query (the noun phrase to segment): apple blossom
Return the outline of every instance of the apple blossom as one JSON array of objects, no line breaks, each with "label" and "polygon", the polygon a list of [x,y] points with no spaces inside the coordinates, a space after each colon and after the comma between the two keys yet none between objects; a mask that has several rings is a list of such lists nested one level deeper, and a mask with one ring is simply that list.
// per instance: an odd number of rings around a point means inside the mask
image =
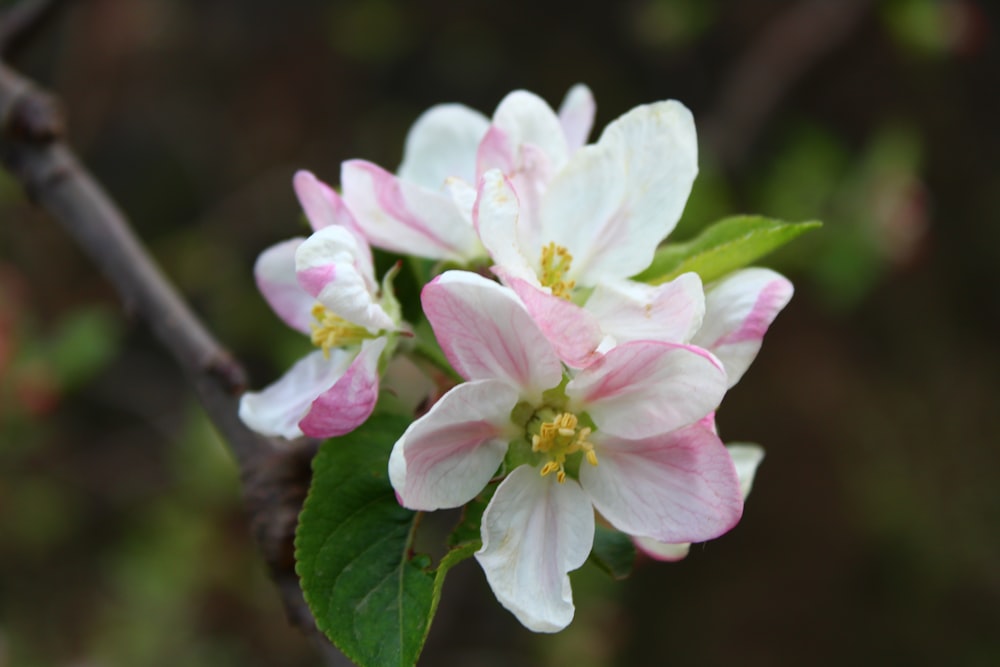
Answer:
[{"label": "apple blossom", "polygon": [[413,422],[395,444],[389,462],[389,477],[403,506],[424,511],[460,506],[475,498],[497,473],[509,473],[497,488],[482,518],[482,547],[476,555],[498,600],[531,630],[555,632],[569,624],[574,611],[567,573],[583,564],[593,543],[594,508],[620,531],[662,542],[702,541],[725,533],[739,520],[743,507],[734,463],[714,431],[699,422],[717,407],[728,384],[719,360],[699,347],[663,341],[635,340],[618,345],[581,371],[567,371],[555,350],[518,297],[509,289],[471,272],[449,270],[428,284],[422,292],[423,309],[451,365],[467,381],[452,388],[425,415]]},{"label": "apple blossom", "polygon": [[255,266],[255,277],[261,293],[277,315],[291,327],[307,335],[317,349],[295,363],[283,377],[260,392],[247,392],[241,399],[239,414],[243,422],[262,434],[291,439],[305,434],[314,437],[331,437],[352,431],[371,414],[378,396],[380,358],[392,334],[400,329],[399,307],[386,280],[380,291],[375,279],[371,253],[352,216],[335,192],[306,171],[296,173],[293,185],[314,232],[308,239],[296,238],[277,244],[261,253]]},{"label": "apple blossom", "polygon": [[[558,141],[535,151],[529,177],[510,168],[511,149],[492,148],[490,160],[480,159],[481,166],[496,165],[482,175],[473,216],[480,238],[495,263],[494,272],[518,293],[567,364],[583,367],[599,353],[627,340],[655,339],[675,342],[688,339],[699,328],[704,308],[700,278],[689,273],[661,286],[643,285],[626,280],[649,266],[656,246],[675,228],[697,173],[697,143],[692,115],[680,102],[666,101],[637,107],[609,124],[597,142],[567,155]],[[545,105],[524,99],[517,106],[515,130],[556,124],[555,113]],[[484,154],[495,134],[510,135],[514,131],[497,132],[495,123],[480,149]]]}]

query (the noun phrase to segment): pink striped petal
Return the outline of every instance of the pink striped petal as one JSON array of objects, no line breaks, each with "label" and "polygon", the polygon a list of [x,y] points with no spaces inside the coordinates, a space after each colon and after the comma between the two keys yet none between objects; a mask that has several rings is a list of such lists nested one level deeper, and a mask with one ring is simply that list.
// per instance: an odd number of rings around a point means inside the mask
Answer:
[{"label": "pink striped petal", "polygon": [[582,84],[576,84],[567,93],[559,109],[558,115],[566,140],[569,153],[571,155],[585,145],[592,127],[596,110],[596,106],[593,95],[589,88]]},{"label": "pink striped petal", "polygon": [[575,614],[568,572],[579,568],[585,561],[592,547],[595,527],[593,511],[588,499],[576,482],[558,483],[552,475],[542,478],[537,469],[526,465],[517,468],[500,484],[482,518],[482,548],[475,554],[498,601],[516,616],[525,627],[536,632],[558,632],[570,623]]},{"label": "pink striped petal", "polygon": [[339,436],[354,430],[369,417],[377,402],[379,386],[378,361],[387,341],[384,337],[364,341],[359,352],[345,372],[334,385],[315,398],[308,412],[298,425],[303,433],[311,437],[324,438]]},{"label": "pink striped petal", "polygon": [[474,183],[477,149],[489,126],[489,120],[479,112],[459,104],[443,104],[432,107],[422,114],[412,126],[406,138],[403,160],[398,170],[399,178],[432,190],[439,189],[447,178],[454,177]]},{"label": "pink striped petal", "polygon": [[337,193],[329,186],[321,181],[311,172],[304,170],[298,170],[293,177],[293,186],[300,203],[313,230],[317,231],[325,227],[333,225],[345,227],[360,235],[360,230],[353,216]]},{"label": "pink striped petal", "polygon": [[498,379],[521,390],[524,399],[540,399],[541,393],[557,385],[562,377],[562,366],[555,352],[515,294],[510,290],[475,273],[464,271],[447,271],[423,288],[422,299],[424,311],[446,356],[456,371],[469,380]]},{"label": "pink striped petal", "polygon": [[558,355],[566,364],[575,368],[582,368],[593,362],[597,357],[597,349],[601,342],[603,336],[600,323],[588,310],[562,298],[556,297],[524,280],[507,276],[502,270],[493,269],[518,295],[537,325],[552,345]]},{"label": "pink striped petal", "polygon": [[[755,444],[743,443],[732,443],[725,446],[735,465],[741,495],[745,501],[751,490],[756,470],[764,455],[762,448]],[[660,542],[651,538],[632,536],[636,547],[654,559],[672,562],[680,560],[687,556],[691,546],[690,542],[678,543],[672,543]],[[714,422],[712,431],[714,433]]]},{"label": "pink striped petal", "polygon": [[274,312],[290,327],[308,335],[311,331],[310,325],[314,321],[311,310],[315,300],[298,282],[295,269],[295,254],[303,239],[295,238],[272,246],[260,254],[254,266],[255,281],[261,293]]},{"label": "pink striped petal", "polygon": [[510,420],[510,413],[518,399],[517,390],[504,383],[496,380],[480,380],[457,385],[442,397],[429,412],[411,424],[395,445],[390,460],[390,477],[401,503],[408,508],[425,511],[462,506],[480,493],[498,469],[506,453],[509,441],[516,435],[516,429]]},{"label": "pink striped petal", "polygon": [[574,411],[588,411],[599,431],[624,438],[637,439],[657,436],[696,422],[718,406],[726,389],[726,376],[719,363],[711,354],[697,347],[656,341],[633,341],[614,347],[602,357],[581,371],[568,383],[566,390]]},{"label": "pink striped petal", "polygon": [[304,435],[299,424],[317,396],[336,384],[350,366],[353,355],[343,350],[332,350],[329,359],[320,351],[316,350],[297,362],[276,382],[259,392],[247,392],[240,398],[239,417],[249,428],[264,435],[293,439]]},{"label": "pink striped petal", "polygon": [[482,254],[481,246],[469,220],[463,217],[459,209],[446,193],[427,189],[416,184],[399,179],[374,164],[357,159],[342,163],[341,178],[344,199],[365,235],[373,245],[395,252],[434,259],[442,259],[465,262]]},{"label": "pink striped petal", "polygon": [[626,533],[672,543],[704,541],[718,536],[732,528],[742,516],[743,501],[735,468],[728,452],[717,436],[697,425],[658,436],[637,440],[627,440],[610,437],[593,437],[598,457],[598,466],[583,464],[580,468],[580,482],[596,508],[614,527]]},{"label": "pink striped petal", "polygon": [[604,333],[611,336],[617,344],[635,340],[655,340],[683,343],[688,342],[701,325],[705,309],[705,299],[700,278],[696,273],[686,273],[667,283],[655,286],[629,281],[611,281],[597,285],[584,307],[600,322]]},{"label": "pink striped petal", "polygon": [[702,327],[693,338],[694,343],[711,351],[722,361],[729,377],[729,386],[736,384],[748,368],[759,351],[763,337],[772,322],[791,299],[793,292],[792,284],[780,274],[765,268],[749,268],[734,272],[709,286],[706,293],[706,313]]}]

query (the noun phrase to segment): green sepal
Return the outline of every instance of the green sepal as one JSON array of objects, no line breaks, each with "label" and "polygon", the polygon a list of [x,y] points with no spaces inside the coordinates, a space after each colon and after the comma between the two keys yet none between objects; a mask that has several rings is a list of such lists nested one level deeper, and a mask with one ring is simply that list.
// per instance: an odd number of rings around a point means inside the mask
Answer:
[{"label": "green sepal", "polygon": [[313,479],[300,517],[295,542],[296,568],[306,601],[315,618],[318,627],[345,655],[361,667],[403,667],[415,664],[425,642],[444,574],[429,569],[430,559],[410,553],[417,514],[398,505],[386,471],[390,450],[410,421],[398,416],[382,414],[374,417],[352,433],[324,442],[313,463]]},{"label": "green sepal", "polygon": [[693,271],[698,273],[704,283],[711,282],[733,271],[747,266],[805,232],[820,227],[821,223],[817,221],[789,223],[759,216],[737,216],[724,219],[708,227],[692,240],[687,242],[665,244],[658,249],[650,266],[632,279],[655,285],[665,283],[685,273]]},{"label": "green sepal", "polygon": [[627,535],[619,531],[598,524],[595,528],[594,544],[589,559],[595,565],[616,580],[624,579],[631,574],[636,555],[636,551],[631,538]]}]

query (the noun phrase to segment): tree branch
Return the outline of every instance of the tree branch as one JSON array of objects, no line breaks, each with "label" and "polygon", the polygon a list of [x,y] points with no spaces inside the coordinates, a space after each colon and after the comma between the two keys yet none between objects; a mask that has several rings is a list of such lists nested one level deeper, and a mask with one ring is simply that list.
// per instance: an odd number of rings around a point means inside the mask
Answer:
[{"label": "tree branch", "polygon": [[52,97],[0,62],[0,160],[24,187],[29,197],[66,229],[117,290],[127,310],[143,321],[186,372],[204,409],[228,445],[240,469],[250,525],[275,581],[291,621],[318,639],[326,664],[340,666],[352,664],[317,634],[314,621],[304,602],[294,571],[292,540],[297,517],[308,486],[311,460],[317,443],[307,441],[291,445],[265,438],[249,430],[237,417],[238,402],[246,381],[243,367],[215,339],[169,283],[133,233],[124,215],[62,141],[64,130],[63,115]]}]

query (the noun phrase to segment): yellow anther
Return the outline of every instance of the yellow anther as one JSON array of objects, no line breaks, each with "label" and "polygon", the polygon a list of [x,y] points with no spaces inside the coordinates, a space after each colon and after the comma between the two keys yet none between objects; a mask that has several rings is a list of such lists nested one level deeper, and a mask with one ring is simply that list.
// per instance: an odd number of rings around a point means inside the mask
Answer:
[{"label": "yellow anther", "polygon": [[312,313],[318,324],[311,324],[312,333],[311,338],[312,343],[323,350],[324,356],[328,358],[332,348],[345,346],[367,338],[371,337],[365,328],[345,320],[329,311],[322,304],[316,303],[312,309]]},{"label": "yellow anther", "polygon": [[578,418],[573,413],[560,413],[549,422],[542,423],[539,427],[539,433],[532,436],[532,451],[545,453],[551,458],[541,467],[540,474],[544,477],[556,471],[559,484],[565,482],[566,476],[565,466],[567,457],[578,452],[583,452],[587,462],[594,466],[598,465],[597,456],[592,443],[587,440],[591,432],[591,427],[578,428]]},{"label": "yellow anther", "polygon": [[567,300],[571,299],[571,292],[575,286],[575,281],[564,279],[570,269],[573,258],[566,248],[556,245],[554,241],[550,243],[542,249],[541,260],[541,272],[540,281],[542,285],[550,288],[553,295]]}]

